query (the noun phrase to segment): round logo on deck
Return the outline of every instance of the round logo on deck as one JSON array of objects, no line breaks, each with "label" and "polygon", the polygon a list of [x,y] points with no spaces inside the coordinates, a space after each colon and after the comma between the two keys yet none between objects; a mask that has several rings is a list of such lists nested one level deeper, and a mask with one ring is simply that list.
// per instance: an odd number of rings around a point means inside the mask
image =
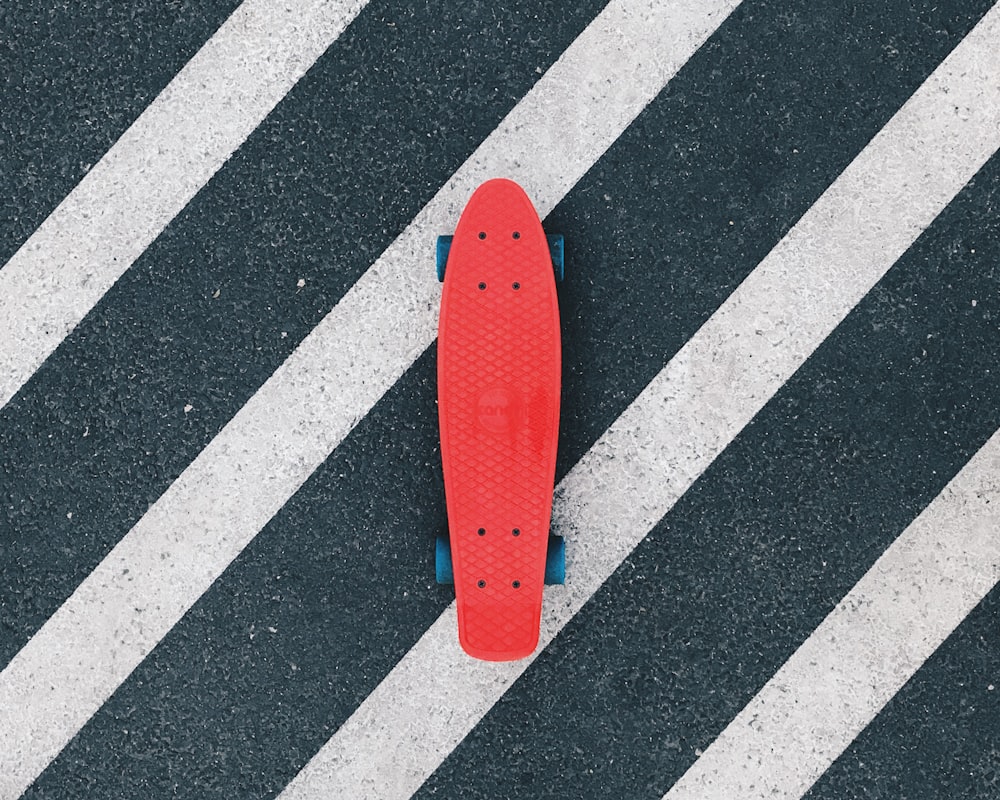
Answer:
[{"label": "round logo on deck", "polygon": [[477,419],[481,427],[494,433],[506,433],[510,431],[516,422],[519,412],[519,405],[515,393],[503,387],[496,387],[487,390],[480,394],[477,405]]}]

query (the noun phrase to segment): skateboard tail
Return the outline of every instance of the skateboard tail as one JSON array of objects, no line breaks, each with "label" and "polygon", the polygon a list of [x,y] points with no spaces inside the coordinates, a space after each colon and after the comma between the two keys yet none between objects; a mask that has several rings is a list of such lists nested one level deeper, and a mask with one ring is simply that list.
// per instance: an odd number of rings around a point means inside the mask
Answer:
[{"label": "skateboard tail", "polygon": [[[519,610],[508,606],[491,614],[487,613],[484,618],[491,618],[495,621],[488,628],[470,623],[460,606],[458,625],[460,645],[467,654],[476,658],[489,661],[512,661],[530,656],[538,647],[540,622],[540,607],[526,603]],[[483,610],[473,613],[476,618],[483,618]]]}]

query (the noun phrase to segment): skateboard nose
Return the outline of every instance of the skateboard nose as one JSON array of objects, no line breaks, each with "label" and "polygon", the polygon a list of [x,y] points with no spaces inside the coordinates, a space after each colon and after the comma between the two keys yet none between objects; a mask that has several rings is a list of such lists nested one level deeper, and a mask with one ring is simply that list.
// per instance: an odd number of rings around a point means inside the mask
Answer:
[{"label": "skateboard nose", "polygon": [[480,195],[489,195],[491,204],[501,207],[505,206],[519,214],[530,210],[531,216],[537,216],[534,207],[526,191],[516,182],[507,178],[493,178],[480,185],[473,194],[473,199]]}]

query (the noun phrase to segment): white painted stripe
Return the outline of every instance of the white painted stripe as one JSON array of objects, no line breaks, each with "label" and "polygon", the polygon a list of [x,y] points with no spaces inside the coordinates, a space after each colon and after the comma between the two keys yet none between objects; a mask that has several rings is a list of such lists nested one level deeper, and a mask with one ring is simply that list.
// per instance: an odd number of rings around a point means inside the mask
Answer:
[{"label": "white painted stripe", "polygon": [[998,431],[943,491],[906,530],[667,794],[668,800],[792,799],[801,797],[1000,579],[1000,435]]},{"label": "white painted stripe", "polygon": [[70,332],[212,176],[356,16],[368,0],[245,0],[6,264],[0,271],[0,405],[4,406]]},{"label": "white painted stripe", "polygon": [[[540,645],[550,642],[689,487],[881,277],[1000,145],[1000,62],[992,56],[1000,28],[1000,9],[995,9],[965,39],[723,305],[690,340],[560,483],[553,510],[554,527],[568,537],[568,580],[564,589],[547,589]],[[453,605],[429,630],[285,790],[283,800],[329,797],[400,798],[409,797],[493,706],[532,660],[496,665],[470,659],[457,648]]]},{"label": "white painted stripe", "polygon": [[0,752],[11,764],[0,772],[0,799],[18,794],[49,762],[387,390],[434,339],[440,290],[433,267],[434,235],[453,226],[466,199],[483,179],[504,174],[523,183],[543,216],[551,210],[736,5],[738,0],[679,0],[651,4],[646,0],[615,0],[590,25],[350,291],[0,674]]}]

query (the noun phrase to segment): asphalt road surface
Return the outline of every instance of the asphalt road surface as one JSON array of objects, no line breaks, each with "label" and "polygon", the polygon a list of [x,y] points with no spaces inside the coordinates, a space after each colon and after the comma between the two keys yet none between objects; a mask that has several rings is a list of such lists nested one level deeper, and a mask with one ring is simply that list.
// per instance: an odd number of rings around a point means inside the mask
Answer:
[{"label": "asphalt road surface", "polygon": [[[986,0],[843,2],[732,0],[414,3],[344,0],[118,2],[5,2],[0,18],[0,800],[23,798],[742,798],[1000,798],[1000,49],[1000,9]],[[564,348],[563,403],[553,529],[567,538],[567,585],[547,589],[540,647],[532,659],[500,665],[471,660],[457,648],[452,590],[434,584],[433,540],[446,525],[435,407],[436,234],[451,232],[473,188],[496,175],[520,181],[551,231],[565,235],[567,280],[559,287]]]}]

